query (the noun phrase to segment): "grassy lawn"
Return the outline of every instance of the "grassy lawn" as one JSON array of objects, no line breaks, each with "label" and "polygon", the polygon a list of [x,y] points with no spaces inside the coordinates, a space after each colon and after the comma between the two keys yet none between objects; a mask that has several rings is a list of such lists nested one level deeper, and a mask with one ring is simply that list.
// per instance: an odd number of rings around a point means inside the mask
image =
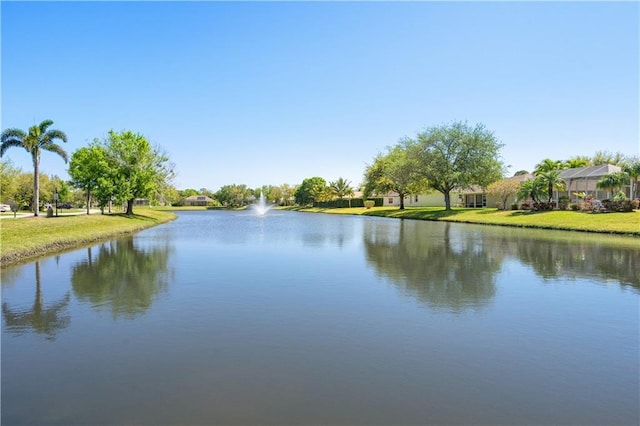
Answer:
[{"label": "grassy lawn", "polygon": [[558,211],[542,212],[520,211],[500,211],[494,208],[473,209],[457,208],[447,211],[442,207],[410,207],[400,211],[397,207],[376,207],[371,209],[361,208],[352,208],[330,209],[315,208],[295,209],[299,211],[338,214],[366,215],[398,218],[443,221],[510,226],[548,229],[569,230],[636,235],[640,235],[640,211],[625,213],[588,213],[577,211]]},{"label": "grassy lawn", "polygon": [[136,208],[132,217],[121,214],[98,214],[54,217],[48,219],[44,216],[13,219],[1,219],[0,224],[0,259],[3,266],[30,260],[36,257],[95,242],[121,235],[128,234],[175,219],[176,216],[169,212],[146,208]]}]

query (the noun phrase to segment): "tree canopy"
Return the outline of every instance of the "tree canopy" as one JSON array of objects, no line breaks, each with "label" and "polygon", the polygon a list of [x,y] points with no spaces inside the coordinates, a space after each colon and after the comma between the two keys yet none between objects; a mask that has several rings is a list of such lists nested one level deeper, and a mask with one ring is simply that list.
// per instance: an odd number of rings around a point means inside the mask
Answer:
[{"label": "tree canopy", "polygon": [[297,204],[302,205],[308,205],[319,199],[325,191],[327,186],[325,179],[318,177],[312,177],[303,180],[302,184],[295,190],[294,196]]},{"label": "tree canopy", "polygon": [[380,193],[397,192],[400,199],[400,209],[404,209],[404,199],[406,195],[413,194],[417,194],[427,189],[427,182],[420,173],[419,167],[419,163],[410,151],[412,148],[412,141],[404,140],[394,146],[389,148],[385,154],[380,154],[375,158],[373,163],[366,168],[364,177],[365,185],[364,193],[368,196],[375,193]]},{"label": "tree canopy", "polygon": [[455,189],[464,189],[474,185],[478,185],[484,188],[502,177],[503,167],[500,154],[500,150],[503,146],[491,132],[482,124],[476,124],[473,128],[464,122],[455,122],[451,124],[432,127],[418,134],[413,150],[419,164],[419,170],[423,177],[427,179],[429,187],[444,194],[446,211],[451,209],[450,192]]}]

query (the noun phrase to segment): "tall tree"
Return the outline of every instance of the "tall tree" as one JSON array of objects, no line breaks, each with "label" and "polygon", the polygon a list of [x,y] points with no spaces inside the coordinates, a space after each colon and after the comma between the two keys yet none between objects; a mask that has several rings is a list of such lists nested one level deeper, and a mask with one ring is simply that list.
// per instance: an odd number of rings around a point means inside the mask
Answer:
[{"label": "tall tree", "polygon": [[365,185],[365,194],[381,193],[396,192],[400,200],[399,210],[404,209],[404,197],[411,194],[416,194],[427,190],[427,182],[421,175],[419,171],[419,163],[410,151],[412,148],[412,143],[409,139],[404,139],[394,146],[389,148],[385,154],[380,154],[375,158],[373,163],[366,168],[364,177]]},{"label": "tall tree", "polygon": [[86,210],[88,215],[90,212],[90,208],[92,192],[98,189],[100,184],[105,184],[105,178],[113,171],[109,163],[108,154],[104,146],[94,142],[93,144],[79,149],[72,154],[69,169],[69,174],[72,179],[72,184],[86,192]]},{"label": "tall tree", "polygon": [[11,128],[4,130],[1,137],[0,154],[1,158],[10,147],[21,147],[31,154],[34,168],[33,183],[34,188],[33,195],[33,204],[34,216],[39,216],[39,173],[40,157],[43,150],[55,153],[64,159],[65,163],[68,161],[68,156],[65,150],[55,142],[58,140],[67,143],[67,138],[66,134],[59,130],[49,128],[54,122],[50,120],[44,120],[38,125],[31,126],[27,133],[19,129]]},{"label": "tall tree", "polygon": [[133,215],[133,206],[135,198],[145,198],[150,196],[160,182],[173,174],[173,167],[167,155],[159,148],[152,147],[146,138],[141,134],[125,131],[118,133],[111,129],[104,144],[109,156],[110,165],[115,171],[114,178],[111,182],[115,191],[114,196],[119,201],[125,201],[127,205],[126,214]]},{"label": "tall tree", "polygon": [[564,180],[560,177],[558,169],[554,170],[551,170],[539,172],[534,180],[540,181],[542,185],[547,188],[548,204],[552,201],[554,189],[562,190],[565,188],[565,184]]},{"label": "tall tree", "polygon": [[503,146],[491,132],[482,124],[476,124],[473,128],[464,122],[455,122],[451,124],[432,127],[418,134],[415,146],[415,153],[420,165],[420,172],[427,180],[430,187],[444,195],[446,211],[451,209],[450,192],[455,189],[465,189],[475,184],[485,188],[491,183],[501,178],[504,168],[500,155],[500,150]]},{"label": "tall tree", "polygon": [[305,205],[310,204],[318,200],[318,197],[321,197],[324,191],[326,186],[326,182],[323,178],[319,177],[312,177],[303,180],[302,184],[296,189],[294,195],[296,203],[300,205]]}]

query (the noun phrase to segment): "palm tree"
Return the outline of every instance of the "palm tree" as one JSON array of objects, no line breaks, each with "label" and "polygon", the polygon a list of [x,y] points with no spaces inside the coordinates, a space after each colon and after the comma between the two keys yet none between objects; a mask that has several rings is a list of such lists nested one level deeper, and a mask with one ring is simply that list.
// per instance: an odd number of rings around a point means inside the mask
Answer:
[{"label": "palm tree", "polygon": [[[329,185],[331,192],[341,200],[346,196],[350,196],[354,193],[353,189],[350,185],[350,181],[344,179],[341,177],[336,181],[332,182],[331,181]],[[349,205],[351,208],[351,202],[349,198]]]},{"label": "palm tree", "polygon": [[630,193],[630,198],[640,198],[640,158],[636,157],[630,160],[623,168],[623,170],[629,177],[631,181],[632,187]]},{"label": "palm tree", "polygon": [[605,189],[611,192],[610,196],[618,190],[624,185],[628,178],[627,174],[624,172],[614,172],[603,176],[601,179],[596,182],[596,187],[601,189]]},{"label": "palm tree", "polygon": [[39,215],[39,166],[41,151],[44,150],[56,153],[68,163],[68,156],[61,146],[55,143],[56,138],[67,143],[67,135],[60,130],[48,129],[54,122],[50,120],[44,120],[38,125],[30,126],[28,133],[16,128],[11,128],[7,129],[2,132],[0,149],[0,158],[10,147],[22,147],[32,155],[34,170],[34,203],[33,201],[34,217]]},{"label": "palm tree", "polygon": [[536,176],[536,180],[539,180],[547,186],[548,203],[551,203],[554,188],[561,189],[565,188],[565,183],[559,176],[559,170],[567,166],[561,161],[555,161],[547,158],[541,161],[535,168],[534,173]]},{"label": "palm tree", "polygon": [[548,171],[561,169],[563,165],[563,161],[555,161],[547,158],[547,159],[542,160],[540,163],[535,166],[534,174],[538,174],[544,172],[548,172]]},{"label": "palm tree", "polygon": [[531,179],[531,180],[522,181],[515,197],[519,200],[526,200],[530,197],[534,203],[538,203],[540,201],[540,197],[544,194],[544,185],[540,179]]},{"label": "palm tree", "polygon": [[551,203],[553,196],[553,192],[554,188],[558,190],[562,190],[565,188],[565,184],[564,180],[560,176],[558,170],[549,170],[551,171],[541,172],[536,176],[536,180],[540,179],[539,180],[547,187],[548,203]]}]

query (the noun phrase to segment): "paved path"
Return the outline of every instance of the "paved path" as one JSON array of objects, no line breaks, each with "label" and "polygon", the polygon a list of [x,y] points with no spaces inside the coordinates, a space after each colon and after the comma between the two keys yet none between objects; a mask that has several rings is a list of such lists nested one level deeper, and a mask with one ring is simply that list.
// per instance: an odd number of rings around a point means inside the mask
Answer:
[{"label": "paved path", "polygon": [[[70,211],[66,210],[58,209],[58,216],[65,216],[82,215],[86,214],[86,210],[77,211],[79,210]],[[20,211],[16,215],[16,219],[24,218],[33,217],[33,212]],[[0,215],[0,219],[14,219],[14,212],[2,212]],[[100,214],[100,209],[90,209],[90,214]],[[46,217],[46,212],[40,212],[40,216],[47,218]],[[55,216],[55,209],[54,214]]]}]

